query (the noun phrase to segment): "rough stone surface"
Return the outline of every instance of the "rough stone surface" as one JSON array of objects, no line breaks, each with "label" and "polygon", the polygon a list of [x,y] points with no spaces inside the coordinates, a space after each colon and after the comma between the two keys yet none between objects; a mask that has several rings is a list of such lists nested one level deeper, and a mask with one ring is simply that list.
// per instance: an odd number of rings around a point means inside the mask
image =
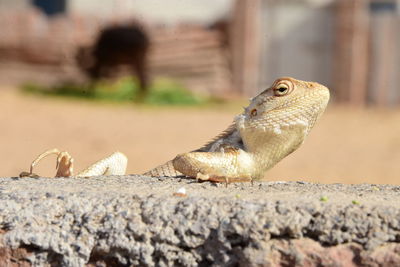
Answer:
[{"label": "rough stone surface", "polygon": [[[362,184],[358,185],[331,184],[327,185],[298,182],[264,182],[229,184],[198,183],[188,179],[153,178],[137,176],[97,177],[89,179],[0,178],[0,266],[175,266],[400,266],[400,186]],[[180,187],[185,187],[187,196],[183,197],[176,193]]]}]

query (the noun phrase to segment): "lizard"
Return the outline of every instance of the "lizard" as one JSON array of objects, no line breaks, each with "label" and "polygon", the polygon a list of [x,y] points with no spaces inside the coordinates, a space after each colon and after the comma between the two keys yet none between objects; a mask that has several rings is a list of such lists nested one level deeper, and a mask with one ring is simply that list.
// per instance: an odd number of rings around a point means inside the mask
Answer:
[{"label": "lizard", "polygon": [[[249,104],[242,113],[236,116],[232,124],[224,131],[202,147],[191,152],[180,154],[173,159],[144,173],[145,176],[162,176],[171,177],[184,176],[194,178],[198,180],[207,180],[215,182],[234,182],[260,180],[268,170],[285,157],[295,151],[303,142],[315,123],[325,110],[330,96],[328,88],[318,83],[299,80],[288,77],[282,77],[274,81],[272,85],[251,99]],[[125,174],[127,163],[127,158],[122,152],[116,152],[109,156],[97,162],[74,176],[79,177],[88,177],[100,175],[121,175]],[[44,157],[51,154],[57,154],[56,177],[66,177],[73,176],[73,159],[68,152],[51,149],[39,155],[31,164],[30,172],[24,172],[19,175],[33,177],[37,176],[33,171],[33,167]]]}]

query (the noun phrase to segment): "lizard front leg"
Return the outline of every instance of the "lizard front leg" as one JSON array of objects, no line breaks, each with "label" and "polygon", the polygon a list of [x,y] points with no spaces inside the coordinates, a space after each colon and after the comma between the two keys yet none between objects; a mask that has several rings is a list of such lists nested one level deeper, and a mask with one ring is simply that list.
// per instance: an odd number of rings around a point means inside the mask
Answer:
[{"label": "lizard front leg", "polygon": [[217,182],[235,182],[252,181],[253,177],[252,172],[254,169],[254,160],[250,154],[241,149],[231,149],[226,152],[191,152],[178,155],[173,161],[173,165],[176,170],[189,177],[192,177],[201,180],[207,180]]}]

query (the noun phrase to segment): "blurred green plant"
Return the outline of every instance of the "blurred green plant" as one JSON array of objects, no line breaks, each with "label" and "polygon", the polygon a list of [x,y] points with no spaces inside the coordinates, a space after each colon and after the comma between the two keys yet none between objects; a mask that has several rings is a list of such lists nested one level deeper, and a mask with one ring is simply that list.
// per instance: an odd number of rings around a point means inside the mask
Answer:
[{"label": "blurred green plant", "polygon": [[149,89],[148,94],[144,97],[139,97],[139,83],[134,77],[125,77],[114,81],[99,81],[91,85],[84,85],[69,83],[65,83],[57,86],[49,87],[33,84],[25,84],[21,87],[24,92],[46,95],[101,100],[127,102],[127,101],[155,105],[196,105],[208,103],[214,100],[203,96],[196,95],[191,92],[181,84],[171,79],[162,77],[155,79]]}]

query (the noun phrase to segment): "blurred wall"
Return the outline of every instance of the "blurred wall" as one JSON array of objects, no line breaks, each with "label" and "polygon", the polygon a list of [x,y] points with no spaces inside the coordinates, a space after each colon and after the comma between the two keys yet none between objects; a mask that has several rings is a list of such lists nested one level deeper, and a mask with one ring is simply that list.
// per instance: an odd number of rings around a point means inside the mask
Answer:
[{"label": "blurred wall", "polygon": [[0,0],[0,8],[3,9],[23,9],[29,7],[31,4],[30,0],[17,0],[19,1],[11,0]]},{"label": "blurred wall", "polygon": [[143,20],[147,20],[156,23],[161,24],[192,23],[206,24],[227,14],[231,5],[234,0],[200,0],[161,0],[112,0],[102,1],[100,5],[98,0],[69,0],[69,12],[75,13],[95,14],[105,16],[115,16],[115,15],[127,17],[133,15]]},{"label": "blurred wall", "polygon": [[[149,57],[149,71],[152,77],[165,76],[178,81],[191,90],[216,95],[229,94],[232,87],[230,70],[223,38],[220,31],[199,23],[179,23],[179,15],[175,15],[175,23],[160,23],[164,21],[169,22],[172,17],[160,18],[154,21],[134,14],[129,9],[135,1],[109,1],[104,5],[94,1],[81,1],[69,0],[65,12],[49,16],[42,12],[41,5],[15,5],[10,1],[0,6],[0,24],[9,26],[0,31],[0,71],[10,71],[10,64],[16,62],[33,67],[32,72],[41,69],[41,74],[48,73],[52,85],[67,80],[77,82],[82,82],[82,76],[77,67],[75,58],[79,48],[93,45],[101,29],[106,26],[131,23],[135,22],[140,24],[150,36],[151,46]],[[165,14],[174,13],[174,6],[170,6],[168,10],[164,8]],[[28,82],[36,82],[36,78],[30,76]],[[20,64],[15,67],[17,71],[23,69]],[[191,7],[199,7],[199,3]],[[46,71],[41,67],[47,66]],[[48,0],[52,4],[54,0]],[[139,12],[139,8],[134,12]]]},{"label": "blurred wall", "polygon": [[400,1],[396,0],[289,0],[263,0],[261,11],[261,18],[260,37],[261,45],[260,56],[261,60],[259,86],[269,85],[276,77],[285,76],[292,76],[300,79],[317,81],[330,87],[334,99],[338,102],[361,106],[366,105],[393,106],[400,104]]},{"label": "blurred wall", "polygon": [[262,8],[261,53],[262,57],[261,66],[260,85],[270,84],[276,77],[287,76],[295,77],[299,79],[317,81],[332,87],[332,66],[334,31],[333,23],[334,17],[332,5],[330,1],[314,1],[286,1],[264,0]]},{"label": "blurred wall", "polygon": [[[400,104],[400,51],[400,0],[223,0],[219,1],[175,0],[133,0],[87,1],[71,0],[67,2],[65,16],[47,17],[37,9],[33,9],[30,0],[0,0],[0,23],[7,26],[0,31],[0,62],[6,59],[14,59],[37,64],[72,65],[76,47],[92,44],[100,28],[108,24],[125,23],[133,20],[140,21],[148,29],[154,44],[150,57],[151,72],[155,75],[167,75],[181,80],[192,90],[220,94],[236,93],[249,96],[269,85],[276,77],[289,76],[305,80],[314,80],[329,86],[336,101],[356,105],[370,104],[388,106]],[[215,28],[209,27],[219,19],[225,27]]]},{"label": "blurred wall", "polygon": [[336,0],[335,5],[335,36],[334,87],[338,101],[361,106],[369,104],[384,106],[392,106],[400,104],[400,89],[399,85],[400,79],[400,57],[399,53],[400,41],[400,0],[355,0],[351,1],[343,0]]},{"label": "blurred wall", "polygon": [[369,7],[370,19],[370,31],[369,35],[370,45],[369,51],[370,55],[370,65],[367,81],[368,84],[366,93],[368,102],[382,106],[392,106],[400,104],[400,15],[400,1],[394,1],[380,2],[376,1],[371,3]]}]

